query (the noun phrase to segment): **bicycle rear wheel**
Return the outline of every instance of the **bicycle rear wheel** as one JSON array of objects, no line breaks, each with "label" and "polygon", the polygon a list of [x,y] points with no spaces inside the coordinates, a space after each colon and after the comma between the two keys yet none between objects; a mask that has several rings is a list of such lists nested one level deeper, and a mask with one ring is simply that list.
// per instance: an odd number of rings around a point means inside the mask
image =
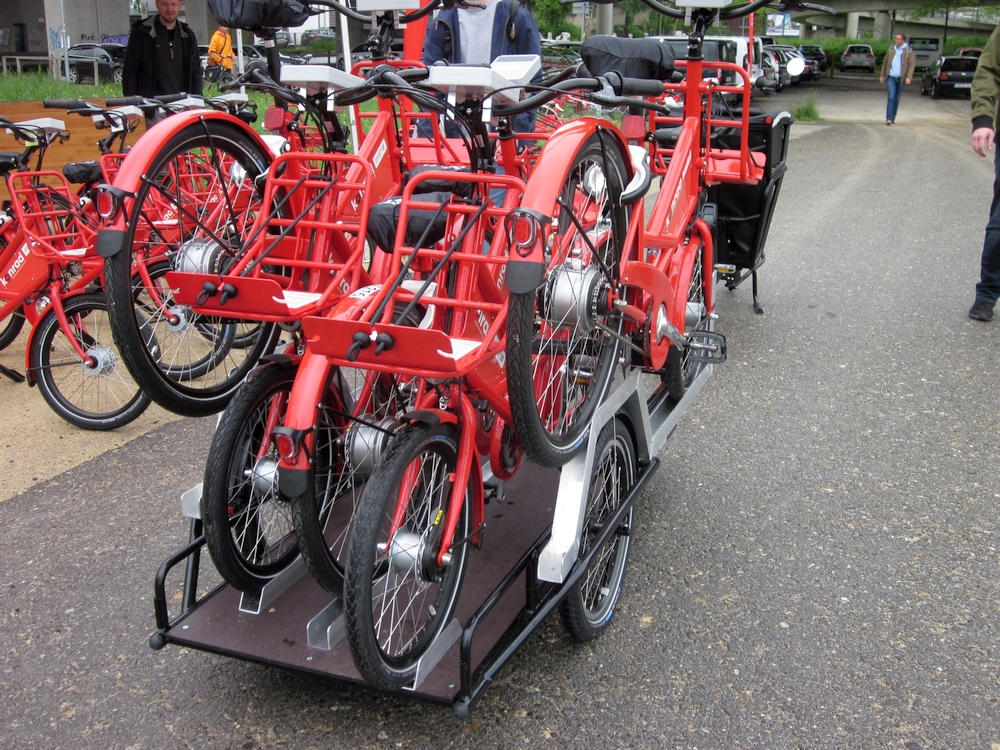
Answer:
[{"label": "bicycle rear wheel", "polygon": [[[630,546],[630,535],[633,514],[631,509],[622,522],[593,557],[585,573],[560,604],[560,618],[567,631],[579,641],[590,641],[608,626],[620,597]],[[630,433],[623,423],[616,419],[603,428],[597,443],[595,461],[579,553],[581,557],[591,550],[595,540],[621,506],[635,480],[636,461]]]},{"label": "bicycle rear wheel", "polygon": [[[200,316],[174,301],[161,276],[168,270],[213,273],[244,251],[244,243],[261,207],[261,196],[254,183],[267,168],[272,158],[249,134],[231,123],[211,120],[193,123],[173,136],[151,161],[129,217],[125,248],[106,260],[106,275],[112,325],[125,362],[136,381],[162,407],[185,416],[203,416],[223,410],[245,376],[276,343],[279,331],[274,324]],[[153,330],[159,349],[151,349],[138,329],[141,316]]]},{"label": "bicycle rear wheel", "polygon": [[[675,345],[671,345],[661,376],[668,388],[668,399],[675,404],[685,395],[697,376],[706,365],[690,356],[690,349],[681,350]],[[689,277],[687,301],[685,315],[684,333],[687,337],[697,330],[708,330],[711,325],[706,299],[705,278],[705,269],[703,259],[704,247],[696,253]]]},{"label": "bicycle rear wheel", "polygon": [[[101,292],[72,296],[62,302],[69,324],[69,330],[63,330],[53,308],[49,310],[37,324],[39,328],[32,340],[30,358],[40,392],[52,409],[65,420],[82,428],[101,431],[113,429],[130,423],[145,411],[150,401],[122,365],[121,356],[113,340],[105,296]],[[87,362],[81,360],[73,345],[75,339],[91,360]]]},{"label": "bicycle rear wheel", "polygon": [[617,285],[627,214],[619,201],[627,170],[618,148],[605,144],[597,133],[588,139],[574,157],[569,175],[561,191],[555,229],[548,238],[546,256],[550,258],[546,281],[536,292],[510,295],[506,345],[508,390],[514,425],[526,453],[539,465],[555,467],[567,463],[585,443],[593,413],[606,395],[618,357],[623,320],[620,313],[603,308],[609,291]]}]

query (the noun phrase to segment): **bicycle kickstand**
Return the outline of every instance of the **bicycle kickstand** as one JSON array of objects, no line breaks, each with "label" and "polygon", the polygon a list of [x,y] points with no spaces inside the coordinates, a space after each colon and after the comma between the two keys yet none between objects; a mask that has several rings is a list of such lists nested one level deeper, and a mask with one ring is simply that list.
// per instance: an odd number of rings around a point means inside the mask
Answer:
[{"label": "bicycle kickstand", "polygon": [[25,376],[1,364],[0,365],[0,374],[4,375],[16,383],[21,383],[25,381]]}]

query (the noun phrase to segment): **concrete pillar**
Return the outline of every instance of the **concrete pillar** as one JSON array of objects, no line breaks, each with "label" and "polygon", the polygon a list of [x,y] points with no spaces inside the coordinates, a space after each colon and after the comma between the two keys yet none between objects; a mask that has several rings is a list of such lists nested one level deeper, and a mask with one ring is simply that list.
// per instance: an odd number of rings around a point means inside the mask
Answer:
[{"label": "concrete pillar", "polygon": [[884,39],[890,36],[891,21],[889,12],[880,11],[875,14],[873,30],[873,39]]},{"label": "concrete pillar", "polygon": [[849,40],[854,40],[858,38],[858,27],[860,14],[856,12],[848,12],[846,16],[845,37]]},{"label": "concrete pillar", "polygon": [[801,23],[799,37],[802,39],[809,39],[813,38],[814,34],[814,28],[811,24],[805,23]]},{"label": "concrete pillar", "polygon": [[611,4],[596,4],[596,25],[598,34],[613,34],[613,16],[614,6]]},{"label": "concrete pillar", "polygon": [[[217,22],[208,9],[208,1],[198,0],[186,0],[183,7],[185,21],[195,33],[199,44],[208,44],[217,26]],[[254,40],[244,38],[245,43],[250,43]]]}]

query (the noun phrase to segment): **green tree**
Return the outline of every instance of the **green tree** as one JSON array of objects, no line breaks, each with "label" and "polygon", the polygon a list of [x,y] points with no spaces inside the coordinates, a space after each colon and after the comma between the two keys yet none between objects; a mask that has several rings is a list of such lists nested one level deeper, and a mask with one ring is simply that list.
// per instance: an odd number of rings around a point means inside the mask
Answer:
[{"label": "green tree", "polygon": [[571,26],[567,21],[567,16],[570,6],[565,5],[556,0],[533,0],[531,9],[543,39],[549,33],[555,36],[564,31],[574,32]]}]

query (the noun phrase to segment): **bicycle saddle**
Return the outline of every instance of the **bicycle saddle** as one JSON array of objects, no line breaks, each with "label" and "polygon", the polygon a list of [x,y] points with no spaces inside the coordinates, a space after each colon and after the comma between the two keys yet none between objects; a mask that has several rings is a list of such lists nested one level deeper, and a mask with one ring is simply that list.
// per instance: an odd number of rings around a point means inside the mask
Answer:
[{"label": "bicycle saddle", "polygon": [[99,161],[83,161],[81,162],[71,162],[64,165],[62,172],[68,181],[73,184],[89,184],[103,181],[103,177]]}]

